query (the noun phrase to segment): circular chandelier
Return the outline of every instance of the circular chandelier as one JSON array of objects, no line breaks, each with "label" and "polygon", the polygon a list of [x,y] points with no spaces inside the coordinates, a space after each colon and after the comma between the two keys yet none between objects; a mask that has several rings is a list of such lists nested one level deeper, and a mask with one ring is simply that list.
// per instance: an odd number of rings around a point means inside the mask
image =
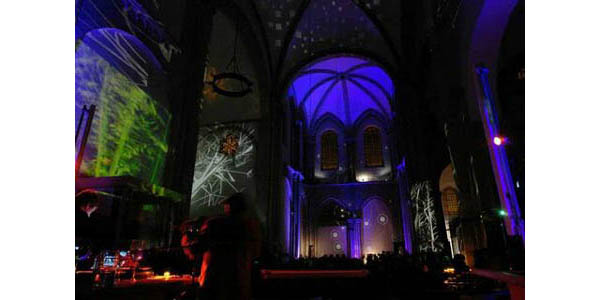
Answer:
[{"label": "circular chandelier", "polygon": [[[212,81],[208,83],[210,83],[214,91],[219,94],[224,96],[231,97],[242,97],[252,92],[252,87],[253,83],[245,76],[240,73],[232,72],[227,72],[225,73],[215,74]],[[240,88],[237,90],[227,90],[218,86],[221,81],[237,81]]]},{"label": "circular chandelier", "polygon": [[[239,30],[239,18],[236,22],[236,28],[233,51],[233,55],[226,68],[226,72],[214,75],[212,81],[208,82],[216,93],[228,97],[242,97],[252,92],[252,86],[253,84],[251,80],[245,76],[241,74],[237,56],[237,45]],[[238,89],[234,90],[224,89],[224,82],[237,82]],[[235,83],[228,86],[236,85]]]}]

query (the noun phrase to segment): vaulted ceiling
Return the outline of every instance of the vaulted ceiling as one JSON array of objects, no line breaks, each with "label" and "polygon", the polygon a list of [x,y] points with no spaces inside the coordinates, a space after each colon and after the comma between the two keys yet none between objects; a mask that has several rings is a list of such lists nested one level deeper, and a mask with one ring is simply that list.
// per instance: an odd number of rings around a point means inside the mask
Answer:
[{"label": "vaulted ceiling", "polygon": [[397,65],[400,52],[399,48],[400,40],[401,1],[363,0],[236,0],[235,2],[241,7],[248,6],[247,2],[251,2],[255,13],[246,13],[248,19],[255,19],[258,23],[271,59],[271,65],[275,73],[282,77],[324,53],[338,51],[357,52],[374,56],[386,63]]},{"label": "vaulted ceiling", "polygon": [[[240,12],[245,20],[241,23],[250,25],[243,30],[250,30],[263,51],[270,72],[280,79],[324,53],[339,52],[355,52],[375,57],[382,62],[395,67],[399,63],[401,39],[402,1],[366,0],[239,0],[223,1],[213,1],[217,8]],[[149,37],[151,41],[157,44],[165,43],[169,31],[176,42],[185,8],[180,4],[176,4],[169,0],[120,0],[98,1],[78,0],[76,4],[77,14],[81,13],[81,21],[77,28],[83,28],[83,33],[90,29],[104,27],[127,28],[138,23],[130,20],[148,19],[144,26],[150,26],[151,33],[159,33],[158,37]],[[108,25],[88,24],[84,22],[95,22],[99,20],[111,20]],[[124,24],[112,24],[113,20],[125,20]],[[123,16],[113,18],[109,16],[119,14]]]},{"label": "vaulted ceiling", "polygon": [[372,62],[359,57],[347,56],[336,56],[321,60],[302,69],[289,88],[288,94],[294,99],[297,106],[302,108],[305,113],[306,120],[310,127],[322,116],[328,113],[333,115],[350,128],[366,110],[373,110],[383,117],[384,121],[392,120],[391,105],[393,100],[394,88],[391,78],[378,66]]}]

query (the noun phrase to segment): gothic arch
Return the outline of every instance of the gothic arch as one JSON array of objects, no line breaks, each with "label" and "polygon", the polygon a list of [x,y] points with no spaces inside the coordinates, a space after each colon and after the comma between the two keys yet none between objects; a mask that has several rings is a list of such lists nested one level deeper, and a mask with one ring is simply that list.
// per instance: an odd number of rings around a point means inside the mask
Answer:
[{"label": "gothic arch", "polygon": [[391,130],[391,121],[382,114],[377,111],[372,109],[368,109],[361,114],[354,123],[352,129],[355,134],[360,133],[361,129],[369,125],[375,125],[384,131],[387,132]]},{"label": "gothic arch", "polygon": [[362,216],[362,253],[369,254],[379,253],[383,251],[393,251],[394,235],[394,220],[388,205],[380,196],[371,196],[365,200],[361,206]]}]

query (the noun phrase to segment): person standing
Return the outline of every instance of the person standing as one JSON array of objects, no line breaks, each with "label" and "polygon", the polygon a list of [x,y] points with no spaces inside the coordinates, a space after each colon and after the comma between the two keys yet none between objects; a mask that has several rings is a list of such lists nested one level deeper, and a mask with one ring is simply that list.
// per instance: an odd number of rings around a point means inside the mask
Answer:
[{"label": "person standing", "polygon": [[233,195],[224,201],[224,210],[225,216],[215,217],[207,220],[203,225],[200,231],[201,236],[206,246],[203,257],[199,280],[200,285],[208,295],[210,299],[250,299],[251,293],[251,271],[253,259],[260,255],[261,236],[259,222],[248,213],[246,197],[241,192]]}]

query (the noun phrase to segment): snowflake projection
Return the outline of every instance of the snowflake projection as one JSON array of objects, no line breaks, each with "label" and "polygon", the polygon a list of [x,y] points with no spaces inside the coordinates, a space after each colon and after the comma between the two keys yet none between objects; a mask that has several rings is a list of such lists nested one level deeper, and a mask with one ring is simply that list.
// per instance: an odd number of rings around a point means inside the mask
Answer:
[{"label": "snowflake projection", "polygon": [[226,155],[231,156],[235,155],[239,146],[238,138],[232,134],[228,134],[222,142],[220,151],[221,153]]},{"label": "snowflake projection", "polygon": [[201,131],[198,143],[191,203],[191,210],[197,210],[203,207],[213,207],[218,205],[231,194],[244,191],[248,185],[248,181],[253,177],[255,147],[254,142],[255,128],[246,123],[241,123],[236,125],[225,125],[219,124],[206,128]]}]

